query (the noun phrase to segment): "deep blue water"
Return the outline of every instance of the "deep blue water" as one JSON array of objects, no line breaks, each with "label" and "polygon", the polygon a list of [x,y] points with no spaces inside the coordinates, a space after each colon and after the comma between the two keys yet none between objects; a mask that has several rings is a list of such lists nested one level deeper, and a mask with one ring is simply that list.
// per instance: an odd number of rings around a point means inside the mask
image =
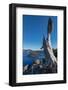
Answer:
[{"label": "deep blue water", "polygon": [[38,59],[42,60],[44,57],[44,52],[43,51],[39,51],[38,55],[36,56],[31,57],[33,56],[29,56],[30,52],[29,50],[25,50],[23,53],[23,65],[29,64],[30,66],[33,62],[34,61]]}]

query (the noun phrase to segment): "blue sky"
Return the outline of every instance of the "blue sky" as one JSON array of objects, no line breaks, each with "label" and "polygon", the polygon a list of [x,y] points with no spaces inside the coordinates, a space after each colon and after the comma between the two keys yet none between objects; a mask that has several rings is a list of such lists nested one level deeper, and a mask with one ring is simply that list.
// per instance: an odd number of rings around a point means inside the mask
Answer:
[{"label": "blue sky", "polygon": [[53,21],[54,26],[53,29],[52,33],[51,34],[51,40],[52,46],[53,48],[57,48],[57,16],[44,16],[30,15],[24,15],[22,16],[23,20],[22,19],[23,23],[23,39],[24,49],[30,49],[34,50],[38,49],[39,50],[41,48],[43,40],[42,41],[43,37],[44,34],[45,38],[46,40],[47,34],[47,26],[49,17],[51,17]]}]

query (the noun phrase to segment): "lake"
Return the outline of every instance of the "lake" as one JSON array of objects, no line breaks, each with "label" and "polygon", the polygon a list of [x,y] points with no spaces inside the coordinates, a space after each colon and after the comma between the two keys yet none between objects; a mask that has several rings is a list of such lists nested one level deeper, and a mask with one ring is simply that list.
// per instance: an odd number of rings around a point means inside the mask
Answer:
[{"label": "lake", "polygon": [[[34,51],[31,51],[31,50],[24,50],[24,52],[23,52],[23,65],[27,65],[28,64],[31,65],[35,60],[39,59],[39,60],[42,60],[44,58],[44,52],[43,51],[39,51],[37,55],[31,56],[31,52],[34,52]],[[36,51],[35,52],[36,52]]]}]

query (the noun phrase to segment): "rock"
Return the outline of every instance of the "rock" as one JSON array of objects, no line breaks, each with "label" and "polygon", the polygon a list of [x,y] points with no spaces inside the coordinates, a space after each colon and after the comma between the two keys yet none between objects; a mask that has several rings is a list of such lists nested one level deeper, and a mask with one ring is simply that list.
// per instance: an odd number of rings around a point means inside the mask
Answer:
[{"label": "rock", "polygon": [[39,65],[41,62],[38,58],[36,61],[35,59],[35,64]]},{"label": "rock", "polygon": [[28,71],[28,66],[30,65],[25,65],[23,69],[24,73],[27,69]]}]

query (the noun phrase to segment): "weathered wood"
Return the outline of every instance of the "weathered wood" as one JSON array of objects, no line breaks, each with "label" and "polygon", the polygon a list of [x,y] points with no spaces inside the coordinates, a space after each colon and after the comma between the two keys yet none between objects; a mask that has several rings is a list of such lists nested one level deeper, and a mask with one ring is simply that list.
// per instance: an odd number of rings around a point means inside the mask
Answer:
[{"label": "weathered wood", "polygon": [[57,61],[56,57],[55,57],[52,49],[50,35],[51,37],[51,32],[53,31],[52,28],[52,23],[51,25],[52,21],[49,17],[48,26],[49,24],[48,28],[49,26],[48,30],[47,37],[46,41],[44,35],[43,38],[43,44],[42,49],[43,47],[45,55],[45,59],[48,63],[48,65],[51,69],[52,67],[52,72],[56,72],[57,68]]}]

